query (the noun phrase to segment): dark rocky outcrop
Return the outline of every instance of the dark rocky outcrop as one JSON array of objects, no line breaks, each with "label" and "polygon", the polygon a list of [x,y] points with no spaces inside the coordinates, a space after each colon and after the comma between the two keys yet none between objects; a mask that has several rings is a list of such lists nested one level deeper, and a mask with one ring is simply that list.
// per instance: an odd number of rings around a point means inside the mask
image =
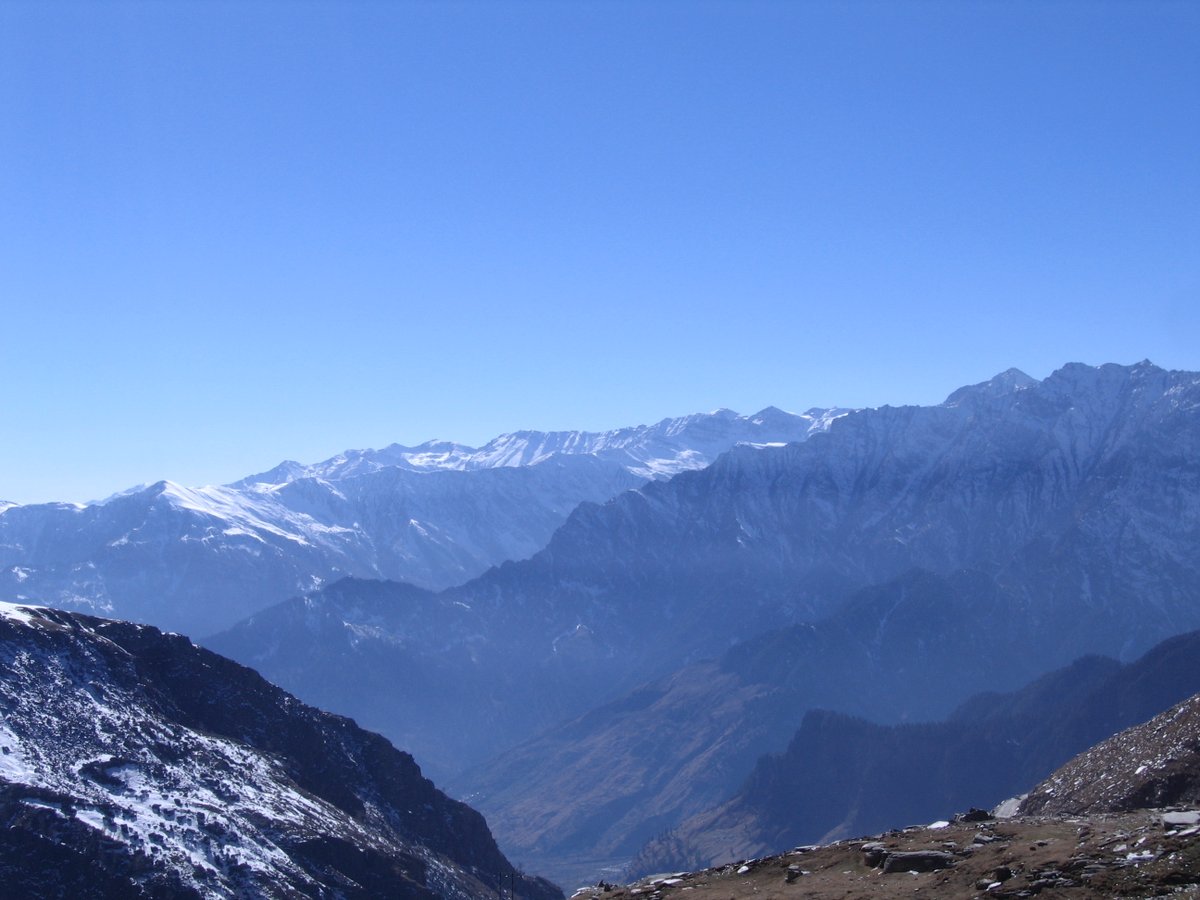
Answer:
[{"label": "dark rocky outcrop", "polygon": [[[244,667],[197,647],[185,638],[151,628],[56,611],[3,605],[0,616],[0,817],[6,837],[0,844],[0,875],[11,896],[148,897],[339,897],[472,898],[492,895],[499,874],[513,872],[479,813],[437,791],[410,756],[346,719],[308,707]],[[552,900],[562,896],[550,883],[522,876],[517,884],[522,897]]]},{"label": "dark rocky outcrop", "polygon": [[910,851],[884,852],[880,865],[884,874],[891,874],[899,872],[932,872],[947,868],[954,864],[955,858],[952,854],[945,851],[933,850],[914,850]]}]

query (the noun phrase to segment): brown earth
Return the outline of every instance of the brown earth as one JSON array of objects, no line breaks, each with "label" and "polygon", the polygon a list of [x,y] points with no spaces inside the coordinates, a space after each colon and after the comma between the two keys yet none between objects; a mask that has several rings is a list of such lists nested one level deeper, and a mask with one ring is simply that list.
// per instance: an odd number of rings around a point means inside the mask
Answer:
[{"label": "brown earth", "polygon": [[[922,897],[953,898],[1187,897],[1200,899],[1200,826],[1187,824],[1194,816],[1173,816],[1186,824],[1164,824],[1164,810],[1143,810],[1124,814],[996,819],[978,822],[957,821],[945,827],[910,828],[870,838],[843,841],[696,872],[653,876],[626,886],[599,885],[577,891],[573,900],[785,900]],[[946,866],[933,871],[915,872],[924,866]],[[905,858],[896,853],[929,853]]]}]

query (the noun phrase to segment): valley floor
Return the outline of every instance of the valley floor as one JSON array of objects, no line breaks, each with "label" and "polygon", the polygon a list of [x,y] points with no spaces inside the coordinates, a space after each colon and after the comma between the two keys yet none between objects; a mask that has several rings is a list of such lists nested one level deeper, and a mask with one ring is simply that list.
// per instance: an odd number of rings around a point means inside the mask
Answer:
[{"label": "valley floor", "polygon": [[696,872],[654,876],[623,887],[604,885],[579,890],[572,900],[763,900],[927,897],[954,898],[1188,897],[1200,898],[1200,813],[1192,811],[1144,810],[1125,814],[998,819],[903,829],[869,839],[848,840],[814,848],[800,848],[784,854]]}]

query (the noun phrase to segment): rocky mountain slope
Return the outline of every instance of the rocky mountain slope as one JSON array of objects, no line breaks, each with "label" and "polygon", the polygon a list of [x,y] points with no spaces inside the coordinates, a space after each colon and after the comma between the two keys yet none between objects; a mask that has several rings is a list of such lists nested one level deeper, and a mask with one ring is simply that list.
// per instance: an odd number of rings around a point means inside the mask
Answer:
[{"label": "rocky mountain slope", "polygon": [[315,465],[286,462],[272,470],[224,487],[189,488],[163,481],[93,504],[0,505],[0,599],[40,603],[142,621],[196,635],[212,634],[259,609],[346,575],[396,579],[435,589],[460,583],[505,560],[525,558],[541,548],[580,501],[601,502],[652,479],[703,466],[739,442],[796,442],[827,428],[840,410],[793,415],[769,408],[749,417],[723,410],[603,433],[525,431],[501,436],[480,448],[439,442],[345,453]]},{"label": "rocky mountain slope", "polygon": [[[634,874],[677,868],[700,868],[773,851],[793,844],[829,841],[913,822],[939,819],[972,805],[991,806],[1024,791],[1075,754],[1200,690],[1200,631],[1165,641],[1128,666],[1102,657],[1087,657],[1010,694],[984,694],[968,700],[945,722],[883,726],[837,713],[809,711],[785,752],[762,757],[734,796],[694,816],[644,847],[632,865]],[[1120,809],[1178,802],[1164,797]],[[1096,791],[1110,792],[1112,785],[1106,780],[1095,784]]]},{"label": "rocky mountain slope", "polygon": [[[1029,793],[1019,806],[1023,814],[1081,814],[1177,805],[1200,806],[1200,693],[1183,701],[1150,720],[1115,735],[1069,761]],[[1191,824],[1200,823],[1198,816]]]},{"label": "rocky mountain slope", "polygon": [[[157,629],[57,611],[3,604],[0,608],[0,814],[6,838],[0,844],[0,880],[8,897],[341,897],[474,898],[494,895],[500,875],[512,872],[479,813],[437,791],[409,756],[350,721],[305,706],[247,669]],[[515,886],[522,897],[551,900],[562,895],[546,881],[517,876]]]},{"label": "rocky mountain slope", "polygon": [[[577,509],[541,553],[434,596],[353,582],[268,610],[212,643],[307,697],[325,688],[321,702],[356,713],[407,745],[409,728],[437,742],[439,758],[459,767],[563,724],[455,784],[473,790],[509,847],[598,856],[628,851],[691,812],[688,801],[642,804],[646,794],[718,802],[762,753],[783,748],[807,707],[828,707],[886,722],[941,717],[980,689],[1008,690],[1088,652],[1130,659],[1168,636],[1200,627],[1200,375],[1141,365],[1067,366],[1038,383],[1014,371],[954,393],[939,407],[859,410],[803,444],[731,450],[711,466]],[[462,703],[448,720],[406,718],[420,692],[431,686]],[[553,813],[563,797],[582,798],[569,828]],[[368,661],[394,675],[378,688],[361,678]]]}]

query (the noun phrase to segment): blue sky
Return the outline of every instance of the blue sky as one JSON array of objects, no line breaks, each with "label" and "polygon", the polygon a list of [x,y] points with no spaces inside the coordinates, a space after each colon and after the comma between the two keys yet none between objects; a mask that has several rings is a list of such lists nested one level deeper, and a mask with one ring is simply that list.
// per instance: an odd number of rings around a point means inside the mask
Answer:
[{"label": "blue sky", "polygon": [[515,428],[607,428],[708,409],[928,403],[1013,365],[1041,378],[1066,361],[1132,363],[1145,357],[1170,368],[1200,369],[1200,4],[1188,3],[952,2],[77,3],[7,1],[0,8],[0,293],[2,307],[0,497],[20,501],[93,498],[163,477],[191,484],[225,482],[289,458],[312,461],[344,449],[440,437],[472,443]]}]

